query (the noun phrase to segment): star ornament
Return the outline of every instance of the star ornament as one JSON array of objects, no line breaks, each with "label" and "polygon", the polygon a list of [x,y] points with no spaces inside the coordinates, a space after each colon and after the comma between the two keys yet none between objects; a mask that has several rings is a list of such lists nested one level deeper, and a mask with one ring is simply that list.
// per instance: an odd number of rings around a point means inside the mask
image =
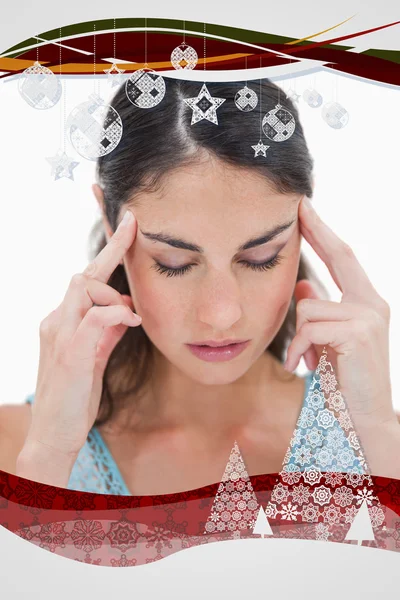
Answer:
[{"label": "star ornament", "polygon": [[75,161],[70,157],[69,158],[63,150],[59,150],[55,156],[46,158],[46,159],[52,167],[51,174],[53,176],[55,181],[63,177],[68,178],[74,181],[73,172],[73,169],[80,163]]},{"label": "star ornament", "polygon": [[124,79],[122,74],[126,71],[118,68],[117,64],[113,63],[111,68],[103,70],[107,75],[108,84],[109,83],[111,83],[113,87],[122,83]]},{"label": "star ornament", "polygon": [[265,158],[266,156],[266,152],[267,150],[270,146],[263,144],[261,138],[257,144],[258,145],[253,145],[252,148],[255,152],[254,157],[256,157],[260,155],[261,153]]},{"label": "star ornament", "polygon": [[222,98],[212,97],[205,84],[204,83],[197,97],[183,99],[186,104],[193,110],[192,114],[191,125],[192,125],[204,119],[218,125],[217,113],[216,112],[226,99]]},{"label": "star ornament", "polygon": [[297,94],[294,90],[290,89],[288,93],[287,95],[286,93],[286,98],[298,103],[299,103],[300,95],[301,94]]}]

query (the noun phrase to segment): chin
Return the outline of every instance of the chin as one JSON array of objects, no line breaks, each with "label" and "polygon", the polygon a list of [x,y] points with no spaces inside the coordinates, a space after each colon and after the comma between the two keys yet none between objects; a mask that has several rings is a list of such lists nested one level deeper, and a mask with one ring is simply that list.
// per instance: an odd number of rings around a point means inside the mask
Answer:
[{"label": "chin", "polygon": [[240,368],[238,361],[228,361],[221,363],[204,362],[195,369],[183,371],[182,367],[179,368],[189,377],[200,384],[213,386],[222,385],[228,385],[234,382],[240,378],[247,372],[251,365],[242,363],[242,367]]}]

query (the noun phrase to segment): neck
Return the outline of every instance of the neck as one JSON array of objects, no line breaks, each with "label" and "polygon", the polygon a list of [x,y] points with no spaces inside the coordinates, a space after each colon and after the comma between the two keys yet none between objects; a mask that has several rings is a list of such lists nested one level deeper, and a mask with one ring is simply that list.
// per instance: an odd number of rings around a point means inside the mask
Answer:
[{"label": "neck", "polygon": [[260,410],[265,410],[267,398],[273,396],[272,387],[278,378],[289,380],[292,376],[285,371],[278,360],[269,352],[264,352],[246,373],[231,383],[215,385],[206,385],[193,380],[179,370],[156,351],[153,374],[149,391],[141,398],[138,410],[140,425],[146,428],[175,428],[202,432],[213,431],[229,431],[255,419]]}]

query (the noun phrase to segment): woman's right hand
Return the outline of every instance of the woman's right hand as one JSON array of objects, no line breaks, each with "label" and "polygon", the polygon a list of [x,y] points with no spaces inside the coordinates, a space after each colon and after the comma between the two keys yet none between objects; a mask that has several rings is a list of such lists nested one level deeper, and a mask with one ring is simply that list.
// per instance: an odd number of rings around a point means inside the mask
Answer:
[{"label": "woman's right hand", "polygon": [[104,371],[111,353],[129,326],[140,326],[141,318],[134,314],[131,297],[121,294],[106,283],[136,237],[137,223],[132,212],[127,210],[124,216],[130,216],[130,220],[123,219],[107,244],[82,273],[75,274],[72,278],[62,303],[40,323],[40,354],[35,399],[32,405],[32,420],[21,455],[25,448],[42,447],[59,455],[76,456],[84,444],[97,416],[101,397]]}]

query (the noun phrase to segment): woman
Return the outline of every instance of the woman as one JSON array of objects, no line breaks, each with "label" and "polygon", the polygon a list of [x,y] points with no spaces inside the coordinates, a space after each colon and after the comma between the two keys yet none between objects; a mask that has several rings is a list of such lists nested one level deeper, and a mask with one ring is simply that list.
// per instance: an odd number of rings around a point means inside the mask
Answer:
[{"label": "woman", "polygon": [[[232,100],[239,87],[236,83],[207,83],[211,97],[227,99],[218,107],[218,124],[204,120],[191,125],[192,109],[184,99],[197,97],[199,83],[168,79],[165,97],[159,105],[146,111],[130,104],[123,85],[112,100],[125,128],[117,149],[98,160],[94,193],[102,213],[101,238],[86,269],[73,277],[62,304],[41,323],[41,357],[31,419],[17,462],[17,475],[72,489],[138,495],[173,493],[204,486],[220,480],[235,440],[240,447],[249,475],[279,471],[325,344],[337,350],[337,370],[366,443],[365,452],[375,468],[385,468],[389,454],[400,449],[400,429],[391,402],[386,341],[388,306],[377,294],[349,249],[306,206],[306,197],[312,197],[312,163],[295,107],[270,80],[262,80],[261,111],[240,112]],[[318,286],[311,285],[312,273],[300,251],[302,233],[326,263],[338,286],[346,279],[351,302],[336,304],[319,298]],[[295,132],[283,143],[271,143],[265,157],[251,149],[260,137],[260,118],[279,102],[295,117]],[[362,354],[357,333],[368,339],[354,282],[370,299],[368,311],[362,312],[373,323],[374,345],[383,351],[377,360],[368,359],[368,348]],[[305,378],[287,372],[282,363],[287,353],[289,370],[294,370],[302,354],[310,371]],[[387,445],[377,452],[372,433]],[[230,342],[235,344],[219,350],[208,348]]]}]

